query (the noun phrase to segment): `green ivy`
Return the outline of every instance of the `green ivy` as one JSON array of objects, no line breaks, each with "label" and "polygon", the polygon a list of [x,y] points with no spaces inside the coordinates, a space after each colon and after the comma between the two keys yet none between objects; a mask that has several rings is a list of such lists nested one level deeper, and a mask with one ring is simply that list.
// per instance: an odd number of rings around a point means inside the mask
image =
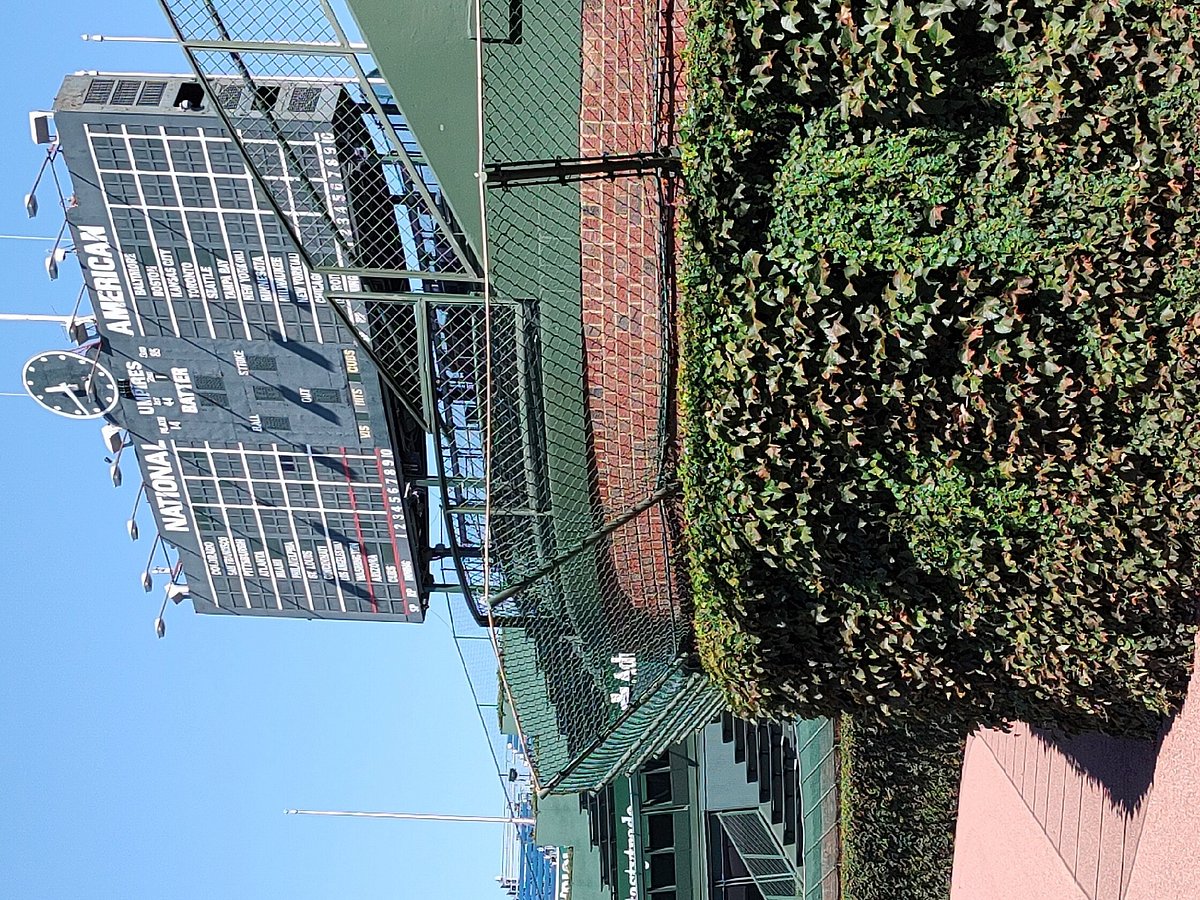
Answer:
[{"label": "green ivy", "polygon": [[687,50],[692,94],[683,155],[689,195],[683,231],[685,492],[698,644],[703,662],[736,707],[751,713],[905,715],[910,720],[998,723],[1016,718],[1071,729],[1147,732],[1181,703],[1192,661],[1200,515],[1200,286],[1194,170],[1200,114],[1199,11],[1181,4],[1143,0],[949,0],[921,3],[815,0],[698,0]]},{"label": "green ivy", "polygon": [[960,777],[965,741],[963,737],[939,728],[861,721],[845,715],[841,720],[839,737],[841,830],[842,836],[841,882],[843,900],[942,900],[949,896]]}]

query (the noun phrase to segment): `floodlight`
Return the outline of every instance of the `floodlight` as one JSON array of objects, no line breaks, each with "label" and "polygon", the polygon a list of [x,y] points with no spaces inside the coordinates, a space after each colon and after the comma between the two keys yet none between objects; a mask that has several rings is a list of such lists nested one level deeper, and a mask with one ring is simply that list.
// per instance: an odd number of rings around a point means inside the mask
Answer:
[{"label": "floodlight", "polygon": [[121,434],[122,428],[114,424],[106,424],[101,427],[102,438],[107,449],[114,453],[119,453],[124,445],[124,439]]},{"label": "floodlight", "polygon": [[31,111],[29,115],[30,135],[33,142],[40,145],[53,143],[54,138],[50,130],[50,125],[52,118],[52,114],[44,111]]}]

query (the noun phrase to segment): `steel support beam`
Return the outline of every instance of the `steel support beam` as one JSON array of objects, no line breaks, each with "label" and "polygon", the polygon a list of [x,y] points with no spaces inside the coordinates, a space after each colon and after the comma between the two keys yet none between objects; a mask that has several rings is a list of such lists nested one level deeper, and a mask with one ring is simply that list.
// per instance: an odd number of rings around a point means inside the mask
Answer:
[{"label": "steel support beam", "polygon": [[536,160],[510,161],[485,165],[486,187],[502,189],[543,184],[560,184],[601,179],[613,179],[620,177],[677,174],[680,168],[680,159],[676,149],[629,154],[605,154],[599,157],[563,158]]}]

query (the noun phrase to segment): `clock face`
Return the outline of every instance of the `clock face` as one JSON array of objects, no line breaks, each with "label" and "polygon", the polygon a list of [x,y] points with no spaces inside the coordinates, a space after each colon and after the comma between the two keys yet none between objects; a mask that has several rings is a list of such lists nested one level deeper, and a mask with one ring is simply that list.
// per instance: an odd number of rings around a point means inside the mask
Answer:
[{"label": "clock face", "polygon": [[36,355],[25,364],[21,378],[26,390],[34,400],[49,411],[68,418],[88,419],[103,416],[114,408],[119,400],[116,381],[110,372],[97,361],[89,357],[66,351],[51,351]]}]

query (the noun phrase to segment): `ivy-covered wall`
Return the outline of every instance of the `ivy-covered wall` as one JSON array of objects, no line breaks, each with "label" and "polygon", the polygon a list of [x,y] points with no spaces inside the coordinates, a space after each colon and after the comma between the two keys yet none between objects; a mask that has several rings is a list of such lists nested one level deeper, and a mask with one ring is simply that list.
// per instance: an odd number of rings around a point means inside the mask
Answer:
[{"label": "ivy-covered wall", "polygon": [[948,0],[927,3],[823,0],[701,0],[694,5],[690,51],[692,102],[684,155],[689,198],[684,241],[686,500],[701,659],[739,709],[816,716],[849,710],[969,723],[1019,719],[1069,728],[1145,733],[1181,702],[1190,668],[1196,609],[1200,500],[1200,282],[1194,162],[1198,151],[1200,9],[1152,0]]}]

